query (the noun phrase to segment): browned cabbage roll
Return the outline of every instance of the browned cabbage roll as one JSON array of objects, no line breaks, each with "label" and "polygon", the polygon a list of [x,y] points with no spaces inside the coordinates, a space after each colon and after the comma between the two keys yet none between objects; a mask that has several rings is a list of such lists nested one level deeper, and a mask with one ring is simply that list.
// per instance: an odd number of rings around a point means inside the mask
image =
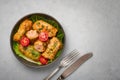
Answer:
[{"label": "browned cabbage roll", "polygon": [[13,37],[14,42],[15,41],[19,41],[21,37],[25,34],[25,32],[31,29],[32,25],[32,21],[27,19],[23,21],[20,25],[18,30]]},{"label": "browned cabbage roll", "polygon": [[56,36],[56,34],[58,30],[53,26],[46,22],[42,20],[40,20],[36,21],[33,25],[33,29],[37,30],[38,31],[47,31],[48,33],[48,37],[52,37]]},{"label": "browned cabbage roll", "polygon": [[57,37],[53,37],[50,41],[50,43],[49,43],[47,48],[45,52],[41,54],[43,55],[42,56],[48,59],[52,59],[50,60],[54,59],[55,56],[59,49],[60,50],[62,46],[62,44]]},{"label": "browned cabbage roll", "polygon": [[19,45],[19,50],[27,57],[35,61],[38,61],[39,59],[40,53],[34,49],[35,48],[31,45],[26,48],[26,49],[21,45]]}]

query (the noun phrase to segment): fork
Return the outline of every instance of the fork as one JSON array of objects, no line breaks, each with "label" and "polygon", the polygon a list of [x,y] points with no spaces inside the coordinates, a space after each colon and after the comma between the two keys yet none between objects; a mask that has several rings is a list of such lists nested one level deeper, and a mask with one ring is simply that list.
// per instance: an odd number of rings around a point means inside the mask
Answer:
[{"label": "fork", "polygon": [[62,68],[67,66],[72,63],[79,54],[79,53],[75,48],[74,50],[64,57],[57,68],[43,80],[50,80],[55,74],[56,73]]}]

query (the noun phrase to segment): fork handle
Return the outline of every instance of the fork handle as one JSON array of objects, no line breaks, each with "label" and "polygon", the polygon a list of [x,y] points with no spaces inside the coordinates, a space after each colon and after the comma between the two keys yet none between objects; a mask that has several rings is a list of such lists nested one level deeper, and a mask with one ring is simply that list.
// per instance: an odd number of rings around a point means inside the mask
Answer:
[{"label": "fork handle", "polygon": [[50,80],[55,74],[56,73],[63,67],[60,66],[56,68],[52,73],[47,76],[44,80]]}]

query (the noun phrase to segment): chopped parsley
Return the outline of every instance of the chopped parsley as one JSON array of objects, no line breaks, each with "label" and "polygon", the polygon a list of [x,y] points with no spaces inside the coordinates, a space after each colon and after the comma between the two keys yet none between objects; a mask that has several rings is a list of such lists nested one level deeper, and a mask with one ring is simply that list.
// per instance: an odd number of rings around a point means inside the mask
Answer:
[{"label": "chopped parsley", "polygon": [[38,29],[41,30],[44,28],[43,24],[41,28]]}]

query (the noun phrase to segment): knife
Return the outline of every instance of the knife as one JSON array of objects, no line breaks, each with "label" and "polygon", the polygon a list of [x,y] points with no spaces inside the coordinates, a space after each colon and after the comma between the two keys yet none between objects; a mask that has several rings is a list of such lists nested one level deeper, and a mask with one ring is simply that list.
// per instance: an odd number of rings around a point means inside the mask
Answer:
[{"label": "knife", "polygon": [[91,53],[88,53],[84,55],[81,57],[71,65],[59,76],[57,80],[63,80],[71,74],[77,69],[81,66],[79,65],[81,65],[85,62],[94,55],[92,54],[94,53],[89,52]]}]

